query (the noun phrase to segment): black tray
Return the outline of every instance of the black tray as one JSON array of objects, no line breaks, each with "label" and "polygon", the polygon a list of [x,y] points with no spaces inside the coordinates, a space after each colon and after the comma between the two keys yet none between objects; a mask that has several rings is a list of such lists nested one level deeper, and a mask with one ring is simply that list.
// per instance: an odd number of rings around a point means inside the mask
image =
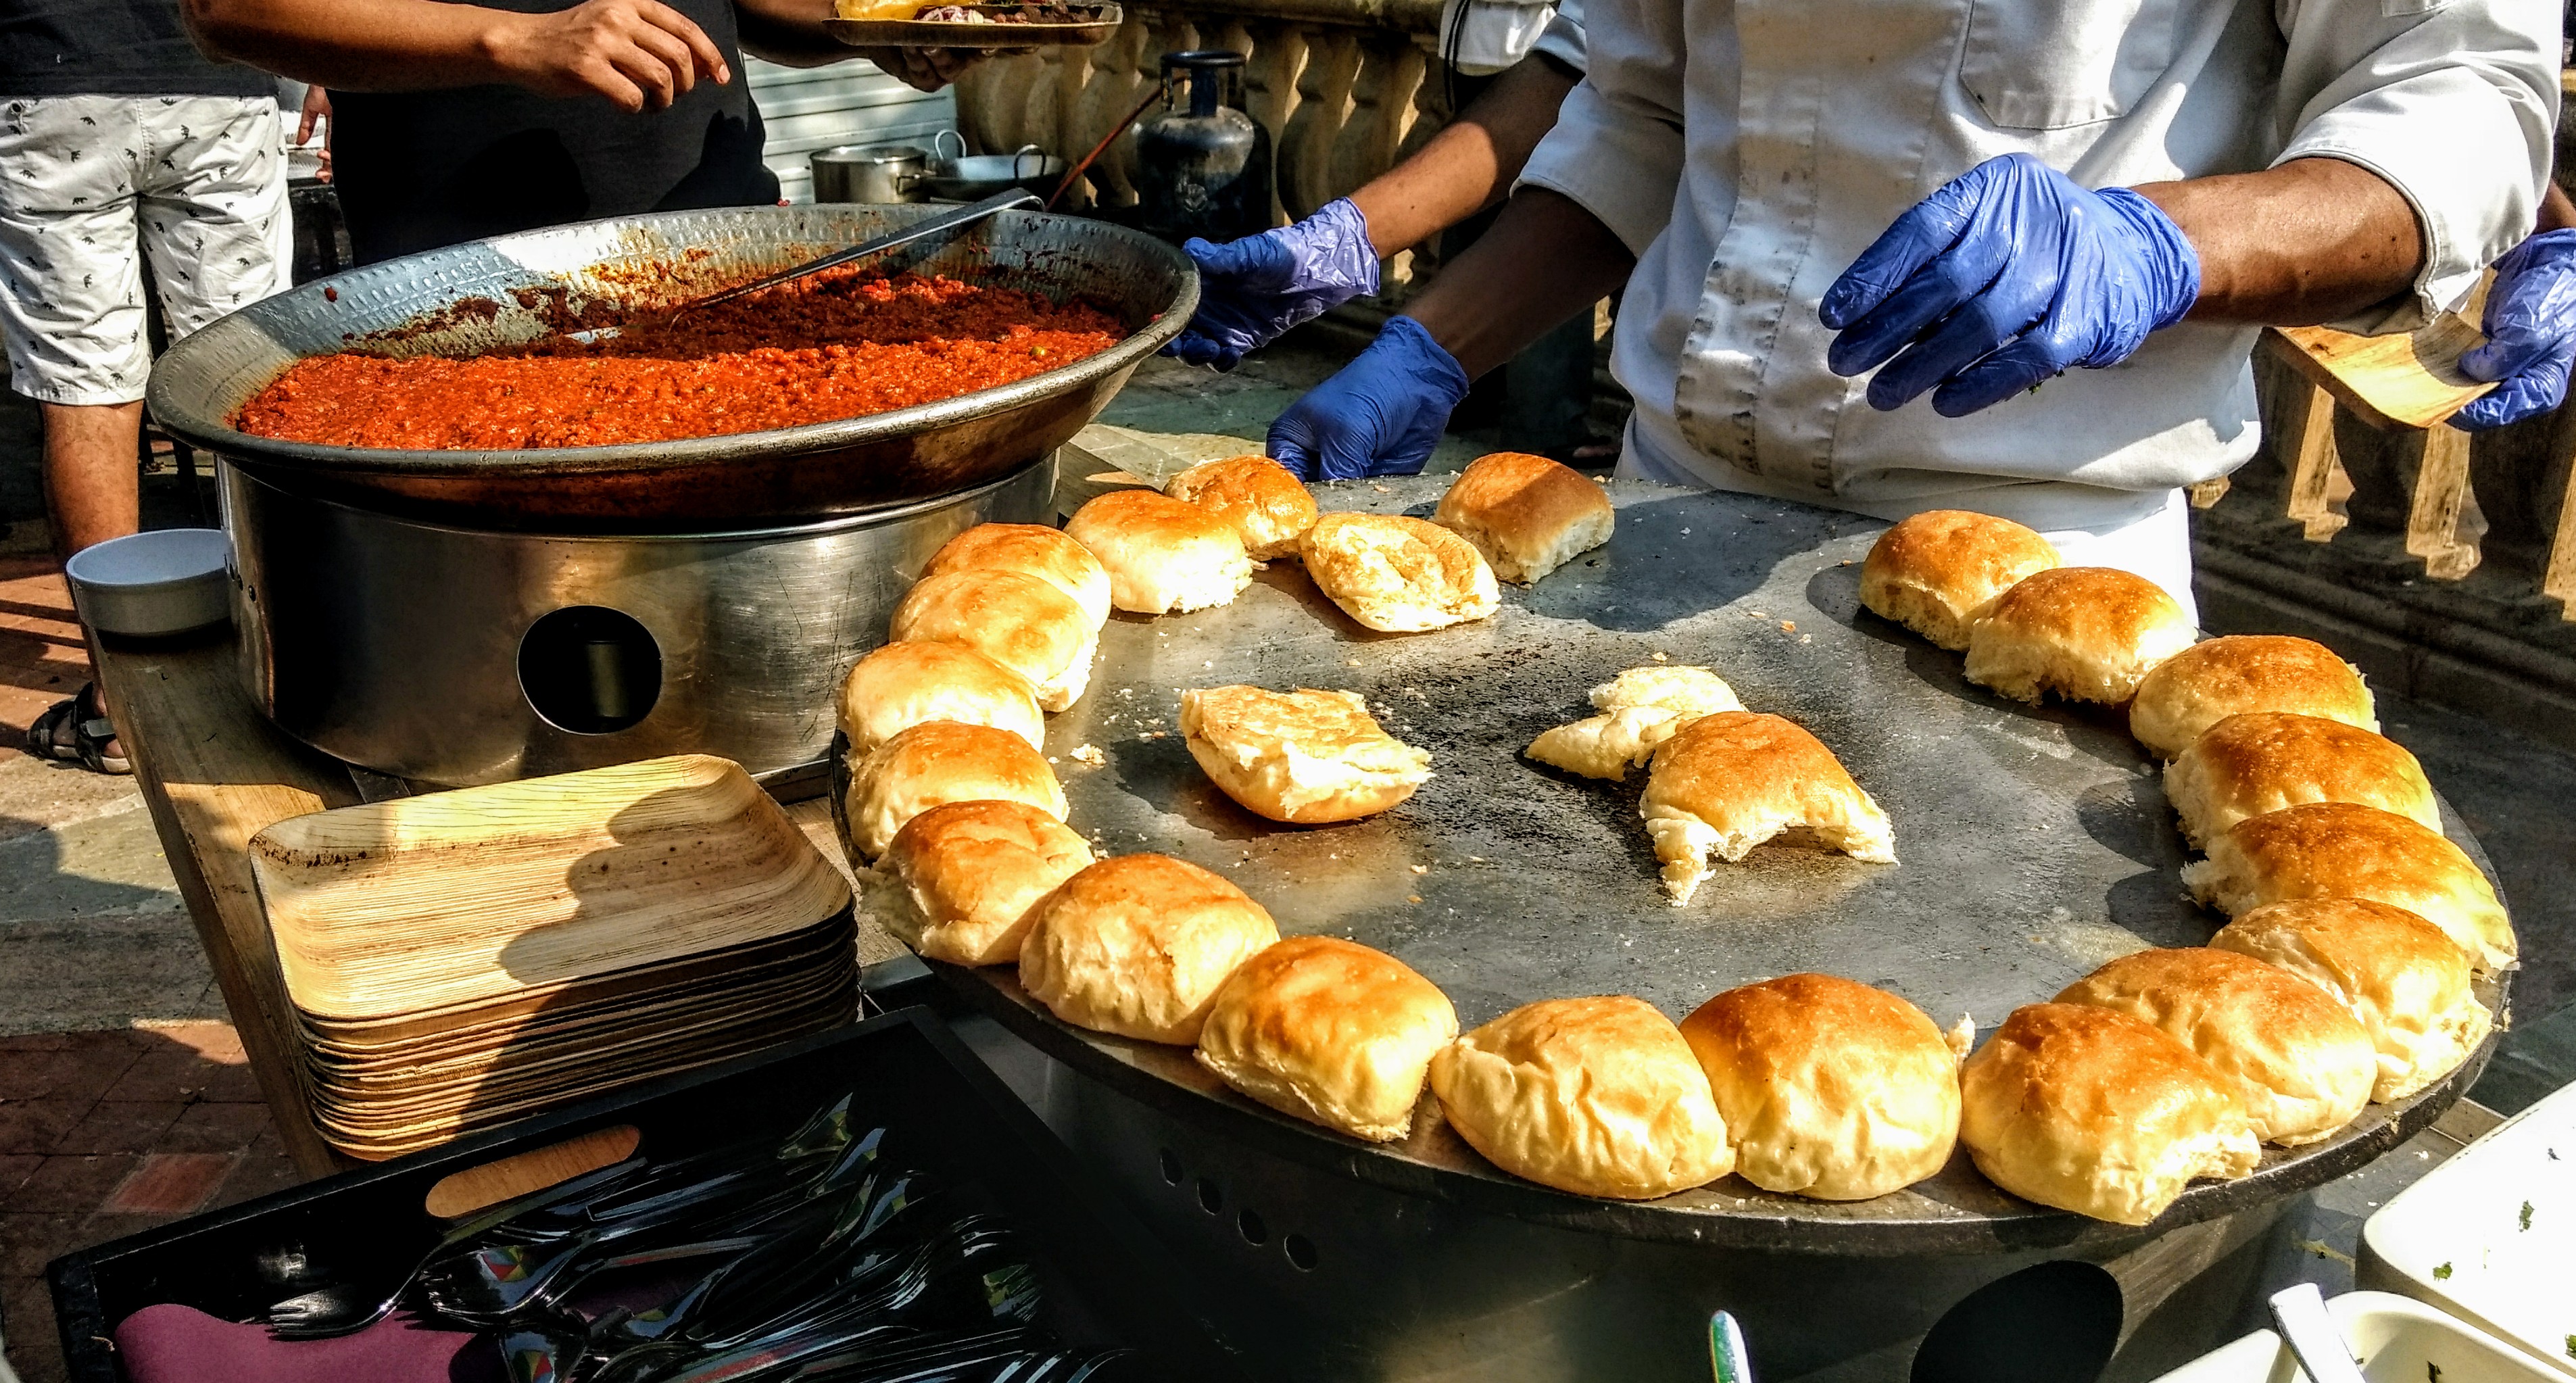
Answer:
[{"label": "black tray", "polygon": [[125,1377],[107,1340],[113,1325],[144,1306],[173,1301],[232,1320],[317,1283],[322,1272],[400,1271],[429,1248],[445,1228],[422,1205],[429,1188],[445,1176],[509,1155],[624,1123],[640,1129],[644,1155],[660,1158],[799,1124],[830,1090],[856,1088],[859,1126],[889,1129],[888,1153],[952,1182],[971,1183],[998,1204],[1025,1237],[1043,1277],[1041,1323],[1075,1347],[1130,1346],[1148,1355],[1121,1376],[1234,1380],[1240,1372],[1213,1344],[1191,1285],[1168,1270],[1168,1259],[1133,1221],[1104,1206],[1062,1144],[925,1009],[914,1006],[740,1060],[657,1081],[423,1153],[337,1176],[55,1259],[47,1269],[69,1375],[77,1383],[119,1383]]}]

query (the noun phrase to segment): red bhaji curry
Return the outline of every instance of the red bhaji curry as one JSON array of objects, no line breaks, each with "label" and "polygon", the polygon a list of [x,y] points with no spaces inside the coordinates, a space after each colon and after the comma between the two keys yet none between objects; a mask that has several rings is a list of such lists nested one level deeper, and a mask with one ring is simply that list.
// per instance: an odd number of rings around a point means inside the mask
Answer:
[{"label": "red bhaji curry", "polygon": [[469,358],[347,352],[301,360],[242,406],[232,424],[245,433],[308,443],[391,449],[528,449],[662,441],[767,430],[843,419],[926,403],[1027,378],[1104,350],[1125,335],[1116,317],[1081,302],[1056,305],[1040,295],[909,274],[888,278],[851,270],[830,271],[752,297],[675,315],[638,314],[611,336],[587,343],[559,333]]}]

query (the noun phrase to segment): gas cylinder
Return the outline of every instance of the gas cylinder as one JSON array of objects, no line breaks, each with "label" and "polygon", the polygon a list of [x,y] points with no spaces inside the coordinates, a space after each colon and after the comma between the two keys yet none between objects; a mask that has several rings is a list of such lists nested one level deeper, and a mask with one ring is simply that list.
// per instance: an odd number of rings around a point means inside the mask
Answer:
[{"label": "gas cylinder", "polygon": [[1137,129],[1139,225],[1149,233],[1176,244],[1195,236],[1223,242],[1270,228],[1272,161],[1268,132],[1241,108],[1244,55],[1224,49],[1169,52],[1160,59],[1164,108],[1140,122]]}]

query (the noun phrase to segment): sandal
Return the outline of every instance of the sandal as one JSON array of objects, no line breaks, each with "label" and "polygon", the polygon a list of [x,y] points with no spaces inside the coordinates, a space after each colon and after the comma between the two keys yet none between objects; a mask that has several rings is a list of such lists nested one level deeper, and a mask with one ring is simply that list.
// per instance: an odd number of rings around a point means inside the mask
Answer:
[{"label": "sandal", "polygon": [[[132,767],[124,755],[107,753],[108,746],[118,743],[116,728],[98,707],[95,684],[85,684],[74,697],[55,704],[35,719],[26,733],[26,751],[33,756],[53,762],[77,762],[93,772],[113,776],[131,775]],[[67,740],[63,732],[71,731]]]}]

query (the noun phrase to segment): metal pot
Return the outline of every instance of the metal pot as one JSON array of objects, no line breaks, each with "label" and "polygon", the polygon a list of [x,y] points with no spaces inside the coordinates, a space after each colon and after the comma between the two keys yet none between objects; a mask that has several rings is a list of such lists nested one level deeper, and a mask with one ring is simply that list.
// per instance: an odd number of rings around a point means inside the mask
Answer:
[{"label": "metal pot", "polygon": [[1012,154],[965,156],[933,161],[919,186],[930,199],[970,203],[1006,190],[1022,189],[1044,198],[1052,195],[1070,167],[1069,161],[1047,154],[1032,144]]},{"label": "metal pot", "polygon": [[822,203],[889,204],[922,201],[922,181],[931,158],[929,152],[909,144],[838,145],[809,155],[815,202]]},{"label": "metal pot", "polygon": [[837,688],[856,659],[882,641],[891,612],[928,558],[951,536],[979,522],[1045,522],[1055,481],[1052,457],[972,490],[911,505],[783,527],[678,535],[536,534],[469,529],[401,517],[295,492],[232,465],[220,472],[225,519],[236,546],[234,605],[246,686],[262,711],[289,734],[335,757],[392,775],[461,787],[683,752],[733,757],[757,776],[802,767],[821,757],[834,730]]},{"label": "metal pot", "polygon": [[[628,304],[695,297],[937,213],[928,207],[828,205],[718,209],[603,221],[472,242],[311,282],[236,312],[178,343],[156,366],[148,395],[155,420],[174,435],[286,490],[436,522],[557,534],[722,532],[888,509],[962,492],[1008,476],[1067,441],[1112,398],[1138,363],[1183,329],[1198,303],[1197,273],[1184,255],[1140,233],[1087,219],[1008,211],[945,243],[887,255],[885,264],[1095,303],[1119,317],[1132,333],[1106,351],[1016,383],[887,413],[773,431],[630,445],[503,451],[402,451],[323,446],[252,436],[230,426],[238,407],[299,357],[343,350],[353,338],[410,327],[382,350],[460,356],[541,335],[549,326],[532,289]],[[489,313],[451,310],[478,299]]]}]

